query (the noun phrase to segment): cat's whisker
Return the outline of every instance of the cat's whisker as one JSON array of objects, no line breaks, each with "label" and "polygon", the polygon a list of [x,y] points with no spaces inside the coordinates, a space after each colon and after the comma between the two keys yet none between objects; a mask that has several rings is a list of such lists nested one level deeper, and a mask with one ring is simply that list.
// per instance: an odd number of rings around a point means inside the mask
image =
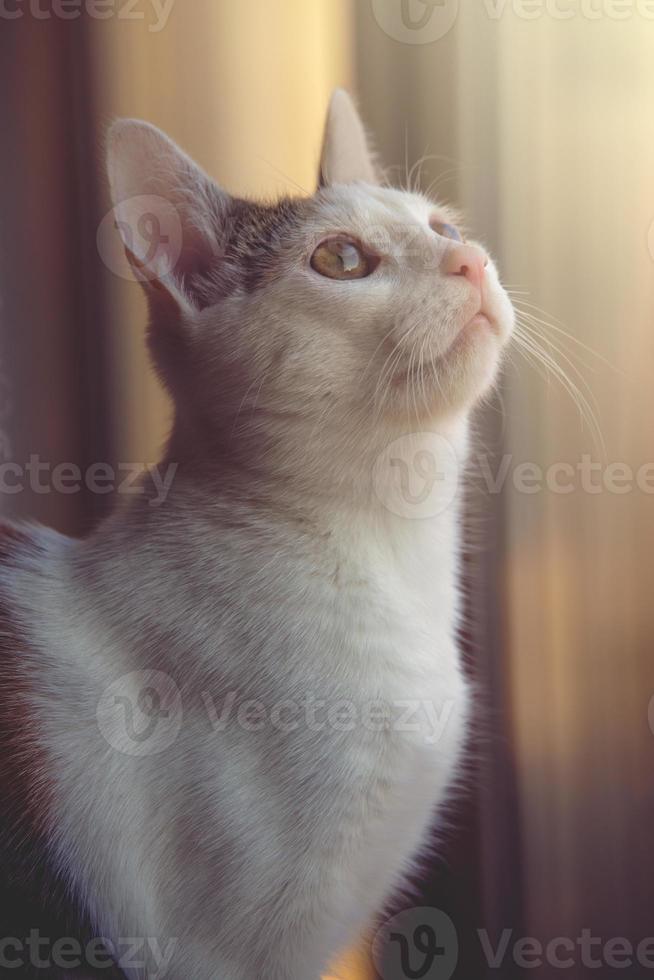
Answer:
[{"label": "cat's whisker", "polygon": [[420,344],[419,365],[419,375],[422,398],[425,410],[428,410],[429,404],[425,383],[425,350],[429,340],[429,336],[427,333]]},{"label": "cat's whisker", "polygon": [[233,424],[230,439],[233,440],[235,436],[238,423],[245,404],[250,393],[254,387],[265,375],[269,369],[268,368],[264,370],[263,375],[257,375],[248,386],[242,398],[236,413]]},{"label": "cat's whisker", "polygon": [[392,349],[383,362],[371,399],[374,410],[378,407],[378,398],[383,386],[386,371],[390,362],[397,357],[398,350],[397,346]]},{"label": "cat's whisker", "polygon": [[587,396],[558,362],[553,355],[544,349],[539,342],[540,338],[518,317],[517,327],[514,335],[517,349],[529,351],[550,373],[561,384],[571,397],[579,411],[581,419],[588,425],[595,443],[604,456],[606,449],[597,411],[595,398],[590,387],[574,364],[565,354],[557,348],[558,355],[563,358],[578,377],[589,395]]},{"label": "cat's whisker", "polygon": [[[513,300],[513,304],[522,317],[526,317],[535,327],[540,326],[546,330],[550,330],[558,334],[564,340],[583,350],[614,371],[620,371],[617,367],[592,347],[581,341],[564,328],[561,322],[555,318],[550,319],[544,311],[535,305],[522,300]],[[537,313],[530,312],[522,307],[528,307]],[[537,317],[536,313],[541,314]]]},{"label": "cat's whisker", "polygon": [[567,330],[562,320],[546,311],[541,307],[527,299],[521,297],[531,297],[530,290],[513,288],[503,283],[503,287],[511,298],[514,305],[524,316],[530,318],[535,323],[559,333],[571,343],[582,348],[594,356],[604,361],[608,366],[612,366],[593,348],[581,341]]},{"label": "cat's whisker", "polygon": [[427,197],[437,196],[444,185],[458,177],[460,172],[458,168],[452,168],[451,170],[445,171],[436,177],[430,184],[425,192]]},{"label": "cat's whisker", "polygon": [[309,442],[312,442],[317,435],[325,426],[328,421],[331,414],[333,414],[337,407],[337,401],[331,400],[321,412],[316,421],[311,431],[309,438]]},{"label": "cat's whisker", "polygon": [[270,372],[271,366],[263,372],[251,409],[250,418],[250,425],[253,421],[255,416],[257,406],[262,390],[264,383]]},{"label": "cat's whisker", "polygon": [[[402,344],[398,344],[391,352],[386,359],[379,376],[372,399],[376,414],[376,418],[379,418],[390,391],[393,374],[403,355],[404,351]],[[388,385],[386,382],[388,377]]]},{"label": "cat's whisker", "polygon": [[[406,348],[422,325],[417,323],[406,332],[384,363],[375,390],[373,398],[374,404],[377,400],[378,395],[382,392],[382,397],[379,403],[379,408],[382,408],[392,387],[391,383],[394,372],[406,352]],[[407,377],[407,385],[411,384],[411,359],[413,355],[413,349],[412,349]],[[387,389],[383,392],[384,387]]]},{"label": "cat's whisker", "polygon": [[290,184],[307,196],[310,196],[314,192],[309,190],[289,176],[287,173],[272,162],[260,154],[258,154],[259,159],[260,159],[275,171],[278,175],[282,177]]},{"label": "cat's whisker", "polygon": [[405,186],[408,191],[410,188],[410,180],[409,157],[409,151],[408,122],[405,125]]},{"label": "cat's whisker", "polygon": [[418,392],[419,372],[419,364],[418,359],[419,349],[418,338],[416,338],[413,343],[411,355],[409,363],[409,386],[411,390],[413,406],[417,425],[420,426],[421,420],[421,416],[419,408]]},{"label": "cat's whisker", "polygon": [[[426,162],[435,162],[444,161],[447,163],[456,163],[453,159],[442,155],[425,153],[416,161],[407,175],[406,190],[412,193],[419,193],[422,183],[422,176]],[[437,176],[424,193],[429,197],[432,194],[434,185],[447,176],[455,176],[459,174],[461,169],[459,165],[455,165],[454,167]]]},{"label": "cat's whisker", "polygon": [[[404,347],[407,341],[411,337],[412,330],[409,330],[394,346],[385,360],[380,371],[373,398],[376,400],[378,394],[385,384],[386,376],[390,370],[390,375],[394,372],[396,364],[404,353]],[[387,336],[388,337],[392,333],[398,329],[395,324]]]},{"label": "cat's whisker", "polygon": [[[527,300],[521,300],[522,305],[535,311],[541,315],[546,323],[557,323],[562,324],[562,321],[535,304]],[[512,291],[507,287],[505,287],[510,294],[530,296],[530,290]]]},{"label": "cat's whisker", "polygon": [[415,330],[411,332],[412,339],[407,370],[407,379],[406,390],[408,414],[411,415],[411,407],[417,422],[419,419],[419,414],[416,396],[415,373],[414,362],[417,351],[417,344],[415,338]]},{"label": "cat's whisker", "polygon": [[[569,366],[571,370],[577,377],[593,402],[596,410],[600,410],[597,401],[591,387],[586,380],[583,375],[566,350],[556,344],[550,337],[544,336],[541,330],[534,324],[524,320],[523,315],[519,314],[519,319],[521,327],[534,341],[544,341],[550,348],[552,359],[556,361],[556,355],[562,358]],[[580,363],[589,370],[593,369],[584,363],[575,353],[571,356],[576,356]]]},{"label": "cat's whisker", "polygon": [[367,363],[366,367],[360,377],[361,384],[366,378],[367,374],[370,369],[377,354],[381,348],[396,330],[396,326],[394,324],[389,331],[380,340]]},{"label": "cat's whisker", "polygon": [[515,343],[511,347],[508,352],[508,359],[513,363],[517,361],[516,353],[524,359],[536,372],[543,381],[548,384],[551,382],[551,372],[546,369],[535,355],[531,353],[531,348],[521,344],[522,338],[517,332],[513,338]]},{"label": "cat's whisker", "polygon": [[429,155],[425,154],[415,162],[410,171],[408,183],[408,189],[414,193],[418,193],[422,182],[422,175],[424,168],[426,162],[432,158]]},{"label": "cat's whisker", "polygon": [[[500,416],[501,422],[500,436],[503,440],[506,434],[507,424],[507,415],[505,399],[501,388],[497,388],[494,393],[498,404],[493,403],[492,395],[489,396],[486,401],[487,408]],[[493,449],[489,447],[488,454],[489,456],[493,455]]]},{"label": "cat's whisker", "polygon": [[[425,375],[429,381],[432,381],[436,389],[437,389],[444,404],[448,404],[449,400],[443,390],[436,365],[430,351],[426,366],[423,359],[422,373],[423,375],[423,388],[425,404],[425,408],[428,412],[434,398],[430,398],[425,387]],[[431,337],[427,334],[423,342],[422,353],[430,345]]]},{"label": "cat's whisker", "polygon": [[[594,392],[575,362],[579,362],[586,371],[594,371],[594,367],[580,357],[579,350],[588,353],[598,361],[615,370],[614,366],[591,347],[570,334],[558,320],[524,297],[530,293],[521,287],[504,286],[515,308],[517,328],[515,334],[516,346],[524,356],[527,350],[547,371],[549,376],[556,378],[570,394],[591,431],[595,442],[605,454],[605,444],[599,420],[599,407]],[[578,380],[578,385],[560,363],[564,362],[570,371]],[[543,344],[549,348],[549,353],[543,349]],[[558,344],[550,334],[555,334]]]}]

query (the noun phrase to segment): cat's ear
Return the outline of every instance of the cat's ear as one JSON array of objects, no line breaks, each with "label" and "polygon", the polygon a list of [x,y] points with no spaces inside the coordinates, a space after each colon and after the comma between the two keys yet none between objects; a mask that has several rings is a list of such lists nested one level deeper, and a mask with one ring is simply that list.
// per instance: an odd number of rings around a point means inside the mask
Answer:
[{"label": "cat's ear", "polygon": [[374,158],[369,146],[363,123],[351,98],[343,89],[334,91],[328,111],[321,158],[319,178],[319,186],[330,186],[334,184],[347,184],[360,181],[372,184],[379,184],[379,179]]},{"label": "cat's ear", "polygon": [[206,305],[206,284],[212,268],[221,256],[230,199],[172,140],[154,126],[138,120],[123,119],[114,123],[109,131],[107,145],[107,166],[116,226],[121,235],[128,259],[136,276],[152,300],[181,312],[188,312]]}]

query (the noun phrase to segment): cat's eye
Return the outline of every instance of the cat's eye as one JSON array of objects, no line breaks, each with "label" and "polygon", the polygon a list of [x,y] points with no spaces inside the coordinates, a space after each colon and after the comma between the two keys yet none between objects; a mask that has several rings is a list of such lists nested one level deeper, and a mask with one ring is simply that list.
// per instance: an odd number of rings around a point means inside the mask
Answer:
[{"label": "cat's eye", "polygon": [[335,236],[324,241],[316,248],[311,259],[311,266],[319,274],[330,279],[346,281],[366,278],[376,269],[380,261],[379,257],[369,253],[356,240],[343,236]]},{"label": "cat's eye", "polygon": [[456,226],[446,223],[434,220],[429,223],[433,231],[442,236],[458,242],[463,242],[463,236]]}]

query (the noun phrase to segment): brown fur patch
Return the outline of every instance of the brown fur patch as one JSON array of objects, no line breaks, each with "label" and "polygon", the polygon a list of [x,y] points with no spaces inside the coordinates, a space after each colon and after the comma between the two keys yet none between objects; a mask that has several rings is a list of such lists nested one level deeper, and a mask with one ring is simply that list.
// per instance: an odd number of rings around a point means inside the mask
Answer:
[{"label": "brown fur patch", "polygon": [[287,198],[269,206],[236,198],[231,201],[229,213],[224,219],[223,227],[217,232],[218,252],[211,268],[204,271],[188,284],[193,292],[201,297],[205,304],[216,302],[240,290],[252,292],[261,287],[279,271],[280,255],[291,233],[301,225],[308,212],[309,201],[298,198]]}]

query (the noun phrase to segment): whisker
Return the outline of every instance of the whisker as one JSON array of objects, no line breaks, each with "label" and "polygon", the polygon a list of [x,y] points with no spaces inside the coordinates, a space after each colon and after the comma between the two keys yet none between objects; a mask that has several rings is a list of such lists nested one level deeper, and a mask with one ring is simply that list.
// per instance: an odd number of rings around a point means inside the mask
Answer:
[{"label": "whisker", "polygon": [[551,375],[542,365],[538,358],[531,353],[531,348],[526,345],[522,345],[522,337],[516,332],[514,336],[515,346],[520,348],[519,352],[521,355],[537,373],[542,380],[549,384],[551,379]]},{"label": "whisker", "polygon": [[371,356],[361,376],[360,381],[363,382],[372,363],[378,352],[383,345],[390,337],[396,329],[395,323],[380,341]]},{"label": "whisker", "polygon": [[275,171],[298,190],[310,197],[314,192],[308,190],[288,175],[287,173],[265,157],[260,154],[257,154],[258,158],[260,159]]},{"label": "whisker", "polygon": [[425,193],[427,197],[436,196],[440,191],[442,186],[448,182],[457,178],[460,172],[459,168],[453,168],[438,175],[430,184],[426,190]]},{"label": "whisker", "polygon": [[242,411],[246,401],[251,391],[258,382],[259,384],[259,390],[257,396],[257,399],[260,392],[263,381],[270,368],[265,368],[261,375],[257,375],[248,386],[239,405],[239,407],[235,416],[230,439],[231,437],[232,441],[236,433],[236,428]]},{"label": "whisker", "polygon": [[407,391],[410,390],[416,419],[416,424],[420,426],[420,415],[418,403],[416,395],[416,378],[414,366],[414,362],[418,349],[418,342],[416,338],[413,342],[409,362]]},{"label": "whisker", "polygon": [[[400,340],[387,357],[381,370],[373,396],[373,403],[376,412],[380,413],[391,390],[391,382],[395,370],[405,353],[409,343],[420,328],[421,324],[415,324]],[[410,378],[410,372],[411,362],[410,360],[407,382]]]},{"label": "whisker", "polygon": [[407,189],[409,189],[410,178],[409,163],[409,149],[408,145],[409,141],[408,132],[408,123],[405,123],[405,184]]},{"label": "whisker", "polygon": [[385,396],[381,397],[386,381],[387,374],[391,379],[396,366],[404,352],[400,343],[394,347],[386,358],[382,366],[372,397],[373,410],[378,418],[385,403]]},{"label": "whisker", "polygon": [[532,324],[526,323],[522,320],[521,325],[522,329],[527,331],[533,340],[545,340],[553,353],[552,358],[556,353],[569,365],[571,369],[576,375],[594,403],[597,411],[599,412],[599,406],[592,389],[576,365],[566,351],[558,346],[549,338],[543,337],[536,327]]},{"label": "whisker", "polygon": [[438,372],[438,368],[436,363],[432,360],[430,366],[430,372],[433,378],[434,382],[440,393],[443,400],[444,404],[449,405],[449,400],[443,390]]},{"label": "whisker", "polygon": [[541,362],[568,393],[578,408],[582,421],[587,424],[596,443],[602,454],[606,456],[606,448],[599,420],[599,410],[594,393],[576,366],[564,352],[555,347],[556,353],[563,358],[580,380],[583,387],[588,393],[588,397],[558,362],[552,354],[542,348],[539,342],[542,338],[531,331],[528,325],[518,319],[517,329],[515,333],[516,347],[524,354],[526,350]]},{"label": "whisker", "polygon": [[[564,339],[587,352],[606,366],[612,370],[622,374],[623,372],[594,349],[580,340],[563,328],[560,321],[555,318],[547,319],[541,318],[546,316],[543,310],[533,304],[521,300],[516,302],[514,299],[514,305],[521,315],[527,318],[536,326],[541,326],[558,334]],[[523,305],[528,307],[543,315],[541,317],[522,309]]]},{"label": "whisker", "polygon": [[419,377],[423,403],[426,411],[429,409],[429,403],[425,383],[425,351],[429,338],[429,334],[425,332],[425,335],[420,346],[419,363]]},{"label": "whisker", "polygon": [[255,415],[256,409],[262,390],[265,381],[270,372],[271,368],[268,368],[262,375],[253,403],[251,410],[250,417],[250,424],[252,424]]}]

